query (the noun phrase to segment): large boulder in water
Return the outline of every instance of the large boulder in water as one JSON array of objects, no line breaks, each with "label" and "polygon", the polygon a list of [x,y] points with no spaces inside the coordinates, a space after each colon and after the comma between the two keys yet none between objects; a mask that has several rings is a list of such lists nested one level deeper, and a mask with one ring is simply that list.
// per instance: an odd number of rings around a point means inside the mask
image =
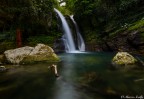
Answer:
[{"label": "large boulder in water", "polygon": [[137,66],[135,65],[137,61],[133,56],[126,52],[119,52],[115,55],[117,56],[114,56],[113,60],[112,58],[112,64],[117,68],[122,68],[120,67],[127,68],[132,68],[133,66]]},{"label": "large boulder in water", "polygon": [[15,49],[8,50],[4,52],[5,58],[6,56],[6,60],[10,63],[15,64],[19,64],[24,58],[25,57],[26,57],[32,52],[34,48],[33,47],[25,46],[27,47],[23,47]]},{"label": "large boulder in water", "polygon": [[54,53],[54,50],[50,47],[46,45],[42,44],[38,44],[28,56],[23,59],[22,63],[29,63],[43,61],[59,61],[59,60],[58,56]]},{"label": "large boulder in water", "polygon": [[9,62],[13,64],[17,64],[22,63],[20,64],[27,63],[31,63],[41,61],[58,61],[59,59],[58,57],[54,52],[52,48],[46,45],[42,44],[38,44],[38,45],[34,47],[30,47],[28,46],[15,49],[5,51],[4,53],[7,60]]}]

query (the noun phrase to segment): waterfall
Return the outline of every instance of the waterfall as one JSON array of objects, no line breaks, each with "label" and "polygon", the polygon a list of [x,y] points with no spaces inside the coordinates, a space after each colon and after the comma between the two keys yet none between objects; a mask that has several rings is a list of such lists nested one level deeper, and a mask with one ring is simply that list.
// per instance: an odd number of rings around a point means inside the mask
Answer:
[{"label": "waterfall", "polygon": [[69,27],[67,22],[65,18],[61,13],[62,12],[58,11],[55,7],[54,10],[58,15],[60,18],[62,22],[62,26],[64,31],[64,36],[63,37],[64,41],[63,39],[65,46],[66,52],[75,52],[76,50],[76,49],[72,35],[72,34]]},{"label": "waterfall", "polygon": [[80,31],[77,24],[74,19],[72,14],[70,17],[74,24],[76,29],[77,37],[78,43],[78,47],[80,51],[85,51],[85,44],[83,39],[80,33]]}]

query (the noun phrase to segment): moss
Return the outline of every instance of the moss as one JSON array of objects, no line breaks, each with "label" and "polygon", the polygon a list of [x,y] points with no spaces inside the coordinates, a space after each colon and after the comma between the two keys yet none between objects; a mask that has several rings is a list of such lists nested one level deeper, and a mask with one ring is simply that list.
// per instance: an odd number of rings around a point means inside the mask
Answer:
[{"label": "moss", "polygon": [[49,55],[34,55],[28,56],[23,59],[20,64],[27,64],[31,63],[32,65],[32,63],[43,62],[56,62],[60,61],[60,60],[56,54],[52,53]]},{"label": "moss", "polygon": [[65,6],[59,6],[57,9],[62,13],[65,15],[72,15],[72,12],[64,7]]},{"label": "moss", "polygon": [[117,65],[128,65],[135,64],[137,61],[133,56],[126,52],[118,52],[114,58],[112,60],[113,63]]},{"label": "moss", "polygon": [[120,33],[126,30],[125,28],[120,28],[115,31],[109,34],[110,37],[112,37],[118,34],[119,33]]},{"label": "moss", "polygon": [[144,19],[142,19],[134,23],[132,23],[134,24],[127,29],[130,31],[135,30],[143,27],[144,25]]}]

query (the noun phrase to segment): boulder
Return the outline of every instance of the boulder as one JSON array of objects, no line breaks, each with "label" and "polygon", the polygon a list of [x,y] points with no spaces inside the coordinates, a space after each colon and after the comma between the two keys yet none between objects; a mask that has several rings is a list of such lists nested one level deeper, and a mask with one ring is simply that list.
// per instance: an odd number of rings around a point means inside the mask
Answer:
[{"label": "boulder", "polygon": [[15,49],[8,50],[4,52],[4,54],[8,62],[14,64],[19,64],[24,58],[25,57],[30,54],[33,50],[35,48],[27,46],[25,47],[23,47]]},{"label": "boulder", "polygon": [[118,52],[114,58],[112,59],[112,63],[118,65],[126,65],[135,64],[137,61],[133,56],[126,52]]},{"label": "boulder", "polygon": [[58,61],[59,59],[55,53],[54,53],[53,49],[46,45],[42,44],[36,44],[38,45],[34,47],[30,47],[28,46],[19,48],[5,51],[4,54],[8,62],[14,64],[20,64],[27,63],[31,63],[39,61]]},{"label": "boulder", "polygon": [[21,63],[30,63],[42,61],[59,61],[59,60],[58,56],[54,53],[54,50],[50,47],[46,45],[42,44],[39,44],[35,47],[34,47],[33,51],[22,60]]}]

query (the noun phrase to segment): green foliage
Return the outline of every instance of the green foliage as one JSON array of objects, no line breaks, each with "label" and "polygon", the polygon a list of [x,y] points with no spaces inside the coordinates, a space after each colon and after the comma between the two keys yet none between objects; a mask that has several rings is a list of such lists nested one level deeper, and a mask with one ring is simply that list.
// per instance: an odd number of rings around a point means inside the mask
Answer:
[{"label": "green foliage", "polygon": [[3,28],[4,30],[4,27],[11,28],[15,28],[19,27],[23,29],[25,29],[30,26],[33,27],[37,24],[39,24],[46,28],[50,27],[51,25],[52,18],[53,6],[56,5],[56,0],[17,0],[13,1],[9,0],[5,1],[3,0],[1,1],[0,2],[0,17],[3,19],[0,19],[1,24],[2,23],[0,28]]},{"label": "green foliage", "polygon": [[132,24],[132,26],[127,29],[130,31],[135,30],[143,27],[144,25],[144,18],[142,18],[142,19]]},{"label": "green foliage", "polygon": [[76,1],[72,0],[65,0],[66,4],[66,8],[72,12],[73,12],[74,2]]},{"label": "green foliage", "polygon": [[17,45],[13,42],[9,41],[4,41],[0,43],[0,54],[1,54],[5,51],[10,49],[14,49],[16,46]]},{"label": "green foliage", "polygon": [[53,45],[50,45],[54,43],[54,37],[52,36],[40,35],[42,36],[32,36],[27,39],[30,46],[31,44],[33,46],[39,43],[47,44],[51,46]]},{"label": "green foliage", "polygon": [[[4,34],[8,34],[7,32],[11,31],[12,30],[16,30],[16,28],[20,28],[22,30],[23,38],[28,41],[34,43],[39,42],[50,43],[52,44],[54,40],[52,40],[62,35],[57,28],[57,20],[55,14],[53,10],[54,7],[58,9],[65,15],[75,14],[74,15],[74,17],[78,24],[82,32],[81,32],[84,37],[85,37],[86,41],[95,42],[104,38],[107,36],[113,36],[116,34],[128,29],[129,30],[133,30],[138,29],[143,26],[143,21],[138,21],[144,14],[143,12],[144,8],[143,6],[144,2],[143,0],[62,0],[66,2],[66,6],[64,7],[60,7],[57,1],[58,0],[12,0],[14,1],[8,0],[1,0],[0,3],[0,33],[5,32]],[[46,35],[50,38],[44,38],[38,35]],[[3,36],[0,36],[0,40],[4,40],[4,35],[2,34]],[[15,35],[11,34],[12,38],[11,39],[15,40]],[[46,39],[48,40],[42,40],[42,38]],[[35,39],[31,39],[34,37]]]},{"label": "green foliage", "polygon": [[57,9],[62,13],[65,15],[71,15],[73,13],[65,7],[62,6],[61,8],[60,5]]},{"label": "green foliage", "polygon": [[[123,31],[128,29],[130,27],[134,29],[141,27],[141,26],[143,23],[142,22],[132,27],[131,27],[133,23],[137,21],[141,18],[142,18],[144,14],[143,15],[144,6],[143,8],[144,1],[142,0],[64,0],[67,2],[67,6],[65,6],[71,10],[72,8],[72,12],[73,12],[75,16],[74,17],[78,24],[82,32],[82,35],[86,38],[84,39],[88,39],[88,34],[89,35],[92,34],[95,39],[94,42],[98,39],[97,38],[103,39],[104,38],[107,36],[114,36],[115,34],[123,32]],[[86,40],[88,41],[90,40]],[[87,32],[88,31],[90,32]]]},{"label": "green foliage", "polygon": [[[61,37],[63,35],[55,30],[56,27],[54,25],[53,28],[49,34],[50,35],[43,34],[39,35],[41,34],[33,36],[28,36],[30,37],[26,39],[26,43],[32,46],[34,46],[38,43],[48,44],[49,46],[53,46],[54,42],[56,39]],[[55,24],[55,21],[53,21],[54,23],[52,24]]]},{"label": "green foliage", "polygon": [[127,29],[124,28],[118,28],[120,29],[116,29],[116,31],[110,33],[109,36],[109,37],[113,37],[116,36],[116,35],[121,33]]},{"label": "green foliage", "polygon": [[129,8],[135,7],[135,3],[136,4],[141,0],[120,0],[121,4],[120,2],[120,6],[119,9],[122,10],[127,10]]},{"label": "green foliage", "polygon": [[16,38],[15,34],[16,35],[15,31],[12,30],[8,31],[0,32],[0,43],[1,41],[0,46],[0,53],[2,53],[6,50],[15,48],[16,46],[16,40],[15,36]]},{"label": "green foliage", "polygon": [[85,35],[86,37],[85,41],[88,42],[92,42],[90,43],[96,42],[97,38],[97,35],[95,35],[96,33],[96,31],[87,30]]},{"label": "green foliage", "polygon": [[[58,6],[58,4],[57,0],[1,0],[0,3],[0,39],[1,43],[5,41],[14,43],[16,39],[16,29],[19,28],[21,29],[22,35],[22,39],[26,45],[27,39],[28,37],[29,43],[40,43],[38,42],[45,43],[53,43],[53,39],[59,35],[61,35],[60,34],[57,29],[56,17],[54,12],[53,9],[53,8]],[[46,35],[46,37],[42,36],[38,36],[41,35]],[[34,35],[34,39],[33,37]]]},{"label": "green foliage", "polygon": [[16,34],[16,32],[12,30],[11,31],[7,31],[0,33],[0,41],[12,41],[12,42],[16,40],[15,36]]}]

